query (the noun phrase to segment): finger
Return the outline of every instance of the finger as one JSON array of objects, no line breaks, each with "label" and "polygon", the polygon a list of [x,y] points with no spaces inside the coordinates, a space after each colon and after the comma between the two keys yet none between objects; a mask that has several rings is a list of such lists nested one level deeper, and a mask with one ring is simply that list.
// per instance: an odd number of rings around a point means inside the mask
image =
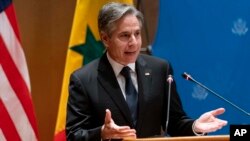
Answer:
[{"label": "finger", "polygon": [[122,136],[133,135],[137,134],[136,133],[136,132],[131,130],[126,130],[122,131],[117,131],[112,133],[115,134]]},{"label": "finger", "polygon": [[218,119],[217,120],[217,121],[220,126],[224,126],[227,125],[228,122],[226,120]]},{"label": "finger", "polygon": [[202,131],[203,132],[213,132],[220,129],[227,124],[227,121],[222,120],[218,119],[214,121],[209,123],[203,124],[204,125],[200,128]]},{"label": "finger", "polygon": [[106,109],[105,122],[105,124],[107,124],[111,123],[112,119],[110,110],[108,109]]},{"label": "finger", "polygon": [[211,114],[215,116],[223,114],[225,111],[225,109],[223,108],[220,108],[210,111]]},{"label": "finger", "polygon": [[122,127],[119,129],[118,130],[114,129],[111,131],[115,134],[135,134],[136,132],[136,130],[135,129],[131,129],[125,126],[123,127]]},{"label": "finger", "polygon": [[211,124],[207,124],[201,127],[200,130],[202,132],[207,132],[205,133],[213,132],[220,128],[220,126],[216,125],[209,123]]},{"label": "finger", "polygon": [[114,129],[118,130],[117,131],[130,130],[132,129],[128,126],[122,126],[114,125],[114,127],[113,125]]},{"label": "finger", "polygon": [[113,133],[111,138],[113,139],[117,139],[130,138],[136,138],[136,134],[135,133],[127,132],[125,133]]},{"label": "finger", "polygon": [[122,133],[121,138],[125,139],[123,138],[127,138],[128,140],[128,138],[132,139],[136,139],[136,134],[132,133],[128,133],[130,134],[123,134]]},{"label": "finger", "polygon": [[131,134],[129,133],[135,134],[136,132],[136,130],[134,129],[121,129],[117,131],[122,134]]},{"label": "finger", "polygon": [[104,125],[108,127],[107,128],[115,131],[124,130],[128,130],[131,128],[128,126],[120,126],[116,125],[112,119],[111,118],[111,123]]}]

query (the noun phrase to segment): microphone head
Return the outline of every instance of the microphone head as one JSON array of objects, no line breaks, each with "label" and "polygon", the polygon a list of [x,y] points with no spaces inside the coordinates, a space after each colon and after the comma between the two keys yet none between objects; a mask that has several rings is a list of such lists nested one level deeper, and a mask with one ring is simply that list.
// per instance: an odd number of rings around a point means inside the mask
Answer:
[{"label": "microphone head", "polygon": [[187,80],[189,80],[190,76],[190,75],[185,72],[182,74],[182,77]]},{"label": "microphone head", "polygon": [[182,77],[187,80],[194,81],[194,80],[191,76],[191,75],[185,72],[182,74]]},{"label": "microphone head", "polygon": [[168,83],[172,83],[173,82],[173,78],[172,75],[168,75],[167,81]]}]

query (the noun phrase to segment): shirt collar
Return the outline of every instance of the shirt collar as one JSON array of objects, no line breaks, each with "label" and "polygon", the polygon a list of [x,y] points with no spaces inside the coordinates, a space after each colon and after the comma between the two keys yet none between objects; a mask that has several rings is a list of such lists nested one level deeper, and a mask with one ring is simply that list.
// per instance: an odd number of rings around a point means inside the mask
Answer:
[{"label": "shirt collar", "polygon": [[[114,71],[116,76],[118,76],[119,75],[121,70],[124,68],[122,67],[126,67],[124,65],[120,64],[110,57],[109,53],[107,51],[107,57]],[[135,72],[135,63],[130,63],[127,65],[132,71],[133,72]]]}]

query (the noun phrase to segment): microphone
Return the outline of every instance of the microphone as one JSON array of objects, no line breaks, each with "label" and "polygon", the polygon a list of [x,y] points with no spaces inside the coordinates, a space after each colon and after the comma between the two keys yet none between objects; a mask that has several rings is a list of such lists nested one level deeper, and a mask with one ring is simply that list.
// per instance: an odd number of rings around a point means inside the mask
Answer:
[{"label": "microphone", "polygon": [[165,134],[167,134],[167,130],[169,122],[169,117],[170,107],[170,103],[171,89],[171,85],[173,81],[173,79],[172,75],[168,75],[167,81],[168,83],[168,92],[167,99],[168,97],[167,102],[167,112],[166,127]]},{"label": "microphone", "polygon": [[185,72],[182,74],[182,77],[187,80],[191,81],[197,84],[213,94],[223,100],[228,103],[235,108],[240,111],[249,116],[250,116],[250,113],[248,112],[247,112],[235,104],[231,102],[222,96],[215,92],[210,89],[204,85],[197,81],[189,74]]}]

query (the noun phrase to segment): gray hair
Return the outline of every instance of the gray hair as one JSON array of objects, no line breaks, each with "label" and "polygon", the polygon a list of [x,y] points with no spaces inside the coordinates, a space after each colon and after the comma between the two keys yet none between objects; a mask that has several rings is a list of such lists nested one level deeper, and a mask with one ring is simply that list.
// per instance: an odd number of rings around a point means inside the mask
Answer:
[{"label": "gray hair", "polygon": [[115,23],[124,16],[130,14],[135,15],[140,23],[140,27],[142,28],[143,22],[143,16],[141,12],[137,10],[134,6],[128,4],[122,3],[110,2],[103,6],[101,10],[99,11],[98,22],[99,33],[103,32],[109,34],[107,35],[111,36],[113,31],[115,28]]}]

